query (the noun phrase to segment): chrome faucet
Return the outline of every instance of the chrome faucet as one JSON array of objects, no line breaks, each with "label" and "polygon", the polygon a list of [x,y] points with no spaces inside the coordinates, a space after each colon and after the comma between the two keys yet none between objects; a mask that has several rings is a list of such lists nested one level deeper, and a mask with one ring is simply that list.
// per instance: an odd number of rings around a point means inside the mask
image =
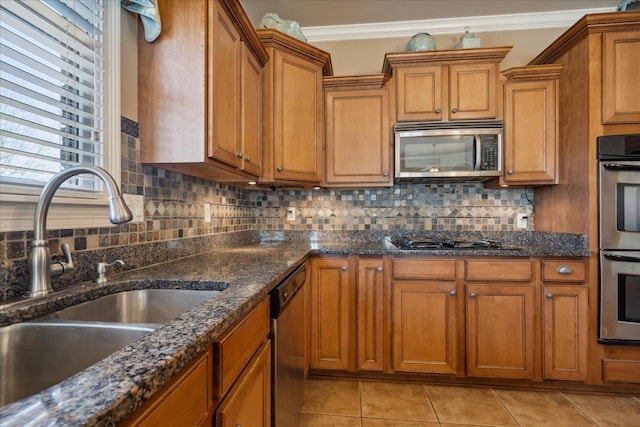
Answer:
[{"label": "chrome faucet", "polygon": [[44,186],[37,204],[34,219],[34,238],[29,256],[30,288],[27,294],[29,298],[47,295],[53,292],[50,279],[51,275],[59,275],[73,268],[69,249],[63,245],[63,250],[66,260],[52,265],[48,239],[46,237],[46,219],[51,202],[55,193],[64,182],[73,176],[86,173],[95,175],[104,182],[109,196],[109,216],[111,223],[116,224],[130,221],[133,217],[122,196],[114,179],[104,169],[94,166],[83,165],[70,167],[59,172]]}]

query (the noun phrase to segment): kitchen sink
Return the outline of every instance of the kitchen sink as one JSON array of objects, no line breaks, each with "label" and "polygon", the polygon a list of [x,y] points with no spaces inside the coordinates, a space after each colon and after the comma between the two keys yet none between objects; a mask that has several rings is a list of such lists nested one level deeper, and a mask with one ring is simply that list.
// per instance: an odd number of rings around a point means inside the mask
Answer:
[{"label": "kitchen sink", "polygon": [[0,407],[39,392],[62,381],[83,370],[154,330],[154,328],[134,325],[77,323],[39,323],[23,322],[0,328]]},{"label": "kitchen sink", "polygon": [[142,289],[125,291],[108,295],[54,312],[49,316],[55,319],[69,321],[130,323],[135,324],[163,324],[168,322],[206,300],[215,296],[222,291],[216,290],[155,289]]}]

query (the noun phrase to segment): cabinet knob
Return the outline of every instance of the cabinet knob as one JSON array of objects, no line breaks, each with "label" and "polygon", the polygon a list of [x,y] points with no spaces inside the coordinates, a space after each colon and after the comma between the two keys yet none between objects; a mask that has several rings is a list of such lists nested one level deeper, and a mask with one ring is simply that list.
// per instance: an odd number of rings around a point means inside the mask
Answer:
[{"label": "cabinet knob", "polygon": [[455,106],[452,110],[452,113],[457,113],[457,111],[458,111],[456,107]]},{"label": "cabinet knob", "polygon": [[283,168],[284,167],[281,166],[277,167],[277,171],[280,172],[284,171],[283,170]]},{"label": "cabinet knob", "polygon": [[546,296],[547,299],[551,299],[553,298],[553,294],[551,293],[547,293]]},{"label": "cabinet knob", "polygon": [[251,158],[252,157],[248,156],[244,159],[248,162],[251,162]]},{"label": "cabinet knob", "polygon": [[383,176],[386,177],[388,177],[389,173],[387,172],[383,172]]},{"label": "cabinet knob", "polygon": [[378,272],[382,272],[383,270],[384,269],[380,266],[378,267],[377,267],[376,271]]},{"label": "cabinet knob", "polygon": [[507,172],[507,174],[511,175],[515,172],[511,169],[509,169]]},{"label": "cabinet knob", "polygon": [[347,271],[347,267],[346,266],[342,266],[341,269],[344,273],[345,272]]},{"label": "cabinet knob", "polygon": [[572,273],[572,269],[569,266],[565,265],[560,265],[556,270],[557,273],[562,274],[570,274]]},{"label": "cabinet knob", "polygon": [[435,113],[438,114],[442,113],[441,112],[441,110],[442,109],[439,108],[435,109]]},{"label": "cabinet knob", "polygon": [[476,296],[477,295],[473,292],[472,291],[469,295],[470,298],[475,298]]},{"label": "cabinet knob", "polygon": [[237,152],[237,157],[240,158],[244,157],[243,156],[243,153],[239,152],[238,154]]},{"label": "cabinet knob", "polygon": [[456,292],[455,290],[451,290],[449,293],[449,295],[453,297],[454,296],[456,296]]}]

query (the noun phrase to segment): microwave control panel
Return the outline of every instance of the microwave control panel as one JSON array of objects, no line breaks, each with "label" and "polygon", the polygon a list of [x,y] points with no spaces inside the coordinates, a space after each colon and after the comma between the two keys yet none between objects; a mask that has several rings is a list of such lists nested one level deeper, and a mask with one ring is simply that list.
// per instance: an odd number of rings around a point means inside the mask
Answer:
[{"label": "microwave control panel", "polygon": [[480,135],[481,141],[481,155],[480,170],[500,170],[499,156],[500,154],[498,136],[496,135]]}]

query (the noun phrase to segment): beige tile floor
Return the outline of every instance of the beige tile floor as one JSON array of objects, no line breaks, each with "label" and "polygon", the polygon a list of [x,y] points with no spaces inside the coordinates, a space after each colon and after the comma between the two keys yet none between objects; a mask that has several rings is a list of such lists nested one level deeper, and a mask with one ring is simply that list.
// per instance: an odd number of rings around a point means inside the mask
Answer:
[{"label": "beige tile floor", "polygon": [[442,385],[427,385],[412,383],[397,383],[318,379],[309,379],[306,383],[301,427],[417,427],[548,426],[566,427],[575,426],[640,427],[640,396],[589,395],[573,393],[504,390],[475,387],[461,387]]}]

